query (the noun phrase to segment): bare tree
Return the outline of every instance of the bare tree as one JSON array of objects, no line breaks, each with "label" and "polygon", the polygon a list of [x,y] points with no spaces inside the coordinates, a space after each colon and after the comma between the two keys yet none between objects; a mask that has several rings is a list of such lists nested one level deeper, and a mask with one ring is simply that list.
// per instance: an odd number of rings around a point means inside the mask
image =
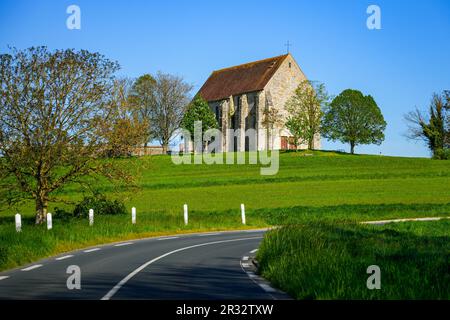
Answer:
[{"label": "bare tree", "polygon": [[115,79],[111,91],[111,96],[106,105],[109,109],[110,119],[101,119],[99,129],[102,130],[101,135],[105,137],[106,141],[106,145],[105,156],[110,157],[118,157],[131,156],[135,148],[144,144],[148,141],[149,123],[149,118],[140,116],[141,109],[139,105],[134,104],[129,94],[133,83],[129,78]]},{"label": "bare tree", "polygon": [[445,103],[444,107],[446,115],[445,118],[445,129],[444,146],[445,148],[450,149],[450,90],[445,90],[443,94],[444,94],[445,98]]},{"label": "bare tree", "polygon": [[147,135],[144,143],[144,147],[147,147],[148,143],[152,137],[151,122],[152,112],[155,107],[155,86],[156,82],[152,75],[146,74],[139,77],[133,84],[128,97],[129,102],[132,106],[135,113],[138,119],[141,124],[147,124]]},{"label": "bare tree", "polygon": [[103,176],[113,179],[123,175],[109,161],[96,161],[105,151],[105,139],[98,130],[100,122],[110,118],[110,109],[105,106],[112,84],[113,75],[119,68],[119,63],[106,59],[103,55],[86,51],[58,50],[51,52],[44,46],[20,51],[11,48],[11,54],[0,54],[0,182],[0,192],[14,201],[25,198],[34,200],[36,211],[36,224],[42,223],[46,218],[49,202],[58,200],[53,193],[64,188],[67,184],[86,181],[87,176],[95,178]]},{"label": "bare tree", "polygon": [[437,94],[433,94],[429,109],[428,114],[424,114],[417,108],[413,111],[405,115],[405,119],[408,124],[408,130],[407,137],[414,140],[421,140],[427,143],[428,147],[433,154],[433,156],[437,156],[442,151],[450,148],[449,137],[449,129],[450,125],[449,121],[450,107],[450,94],[448,91],[444,91],[441,95]]},{"label": "bare tree", "polygon": [[263,114],[263,118],[262,123],[265,128],[266,128],[267,136],[267,145],[266,147],[268,151],[272,146],[272,150],[273,148],[274,130],[279,128],[283,123],[282,119],[282,115],[280,114],[279,110],[270,105],[268,105],[268,107],[264,109]]},{"label": "bare tree", "polygon": [[153,136],[158,140],[163,148],[163,152],[167,152],[169,144],[176,130],[179,129],[181,121],[182,120],[187,106],[190,101],[189,93],[192,89],[191,85],[184,82],[183,78],[176,76],[159,72],[155,78],[154,101],[154,105],[151,112],[152,114],[151,119]]}]

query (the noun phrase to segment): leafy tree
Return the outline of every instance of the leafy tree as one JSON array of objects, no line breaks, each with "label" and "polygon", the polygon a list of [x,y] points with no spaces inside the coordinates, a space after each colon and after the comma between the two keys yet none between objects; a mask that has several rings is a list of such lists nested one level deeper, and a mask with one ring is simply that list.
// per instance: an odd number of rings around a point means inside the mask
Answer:
[{"label": "leafy tree", "polygon": [[324,84],[303,80],[296,89],[294,94],[286,103],[285,107],[289,114],[287,119],[286,126],[294,137],[295,144],[297,149],[299,141],[308,143],[308,149],[314,149],[314,144],[315,138],[320,132],[321,121],[323,114],[322,110],[328,106],[329,97],[326,91]]},{"label": "leafy tree", "polygon": [[299,118],[291,116],[289,116],[285,124],[286,128],[291,132],[292,136],[293,143],[295,147],[297,151],[301,141],[303,141],[303,135],[302,135],[304,127],[303,124]]},{"label": "leafy tree", "polygon": [[198,94],[194,99],[188,106],[181,122],[181,127],[189,131],[191,135],[191,139],[194,139],[194,126],[195,122],[200,121],[202,122],[202,132],[204,133],[210,129],[215,129],[219,127],[217,120],[214,114],[210,108],[206,100],[205,100]]},{"label": "leafy tree", "polygon": [[132,106],[137,118],[141,125],[146,123],[147,127],[146,133],[147,132],[144,144],[144,147],[147,147],[148,143],[152,137],[151,125],[152,111],[155,107],[155,89],[156,81],[153,76],[149,74],[144,75],[139,77],[133,84],[128,96],[129,102]]},{"label": "leafy tree", "polygon": [[154,104],[151,110],[151,120],[153,136],[160,142],[164,152],[167,152],[169,144],[177,128],[178,130],[187,106],[190,100],[189,93],[192,89],[192,85],[188,84],[180,77],[168,74],[158,73],[155,79],[154,99]]},{"label": "leafy tree", "polygon": [[369,95],[365,96],[358,90],[347,89],[342,92],[332,100],[330,107],[326,110],[322,124],[322,130],[325,137],[334,141],[338,140],[344,143],[349,143],[352,155],[356,145],[365,144],[381,144],[384,139],[384,131],[386,127],[386,123],[382,114],[373,97]]},{"label": "leafy tree", "polygon": [[428,115],[423,115],[421,111],[417,109],[405,115],[405,118],[409,124],[409,129],[408,138],[419,140],[424,140],[427,144],[434,157],[438,158],[447,157],[448,150],[450,147],[449,130],[450,132],[450,94],[448,91],[444,91],[441,95],[437,94],[433,94],[433,95],[428,112]]},{"label": "leafy tree", "polygon": [[112,179],[130,177],[112,164],[104,161],[96,161],[105,151],[105,138],[99,129],[101,121],[110,118],[109,108],[105,104],[112,87],[113,74],[119,69],[119,65],[100,54],[86,51],[58,50],[51,52],[44,46],[20,51],[11,48],[11,54],[0,54],[0,190],[2,194],[0,200],[12,204],[25,199],[34,199],[36,211],[36,225],[46,220],[49,201],[57,201],[54,193],[73,183],[86,183],[88,177],[97,181],[100,175]]}]

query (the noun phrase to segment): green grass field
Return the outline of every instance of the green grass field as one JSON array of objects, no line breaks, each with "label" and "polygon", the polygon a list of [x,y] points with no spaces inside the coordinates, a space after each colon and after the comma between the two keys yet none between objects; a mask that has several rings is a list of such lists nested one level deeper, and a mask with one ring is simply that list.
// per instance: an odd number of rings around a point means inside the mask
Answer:
[{"label": "green grass field", "polygon": [[[268,232],[258,252],[262,275],[268,279],[276,286],[298,299],[450,299],[450,219],[430,222],[411,222],[395,223],[382,226],[366,226],[353,224],[310,223],[289,226]],[[372,265],[379,266],[381,273],[381,289],[369,290],[366,285],[368,277],[367,268]]]},{"label": "green grass field", "polygon": [[[130,216],[97,217],[94,227],[90,228],[86,220],[54,220],[54,229],[49,232],[42,226],[33,226],[34,203],[26,203],[16,208],[0,208],[0,271],[61,252],[99,243],[170,233],[244,228],[240,223],[240,204],[245,203],[247,212],[247,228],[322,220],[338,222],[347,222],[405,217],[450,216],[450,162],[425,159],[338,154],[333,152],[313,152],[314,156],[304,156],[305,152],[281,153],[279,174],[272,176],[261,176],[258,165],[174,165],[169,156],[158,156],[119,160],[121,165],[129,167],[136,171],[138,189],[131,191],[118,191],[106,182],[101,182],[99,189],[111,198],[124,200],[129,211],[134,205],[138,212],[138,225],[132,226]],[[84,196],[79,186],[69,186],[57,194],[66,200],[79,201]],[[23,233],[17,234],[14,229],[14,215],[18,211],[24,216]],[[182,207],[185,202],[189,205],[190,223],[187,227],[183,225],[183,212]],[[70,210],[70,205],[53,204],[50,211],[56,206]]]}]

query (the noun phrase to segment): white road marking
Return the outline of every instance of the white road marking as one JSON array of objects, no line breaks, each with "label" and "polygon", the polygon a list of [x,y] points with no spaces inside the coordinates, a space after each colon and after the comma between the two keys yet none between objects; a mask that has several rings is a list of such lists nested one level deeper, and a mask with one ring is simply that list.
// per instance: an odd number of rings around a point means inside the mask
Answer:
[{"label": "white road marking", "polygon": [[266,284],[260,283],[258,284],[264,291],[269,292],[276,292],[276,290],[270,286]]},{"label": "white road marking", "polygon": [[246,261],[250,258],[248,256],[244,256],[242,259],[244,261]]},{"label": "white road marking", "polygon": [[160,238],[156,239],[159,241],[164,240],[176,239],[180,237],[165,237],[164,238]]},{"label": "white road marking", "polygon": [[0,281],[3,280],[7,279],[10,277],[8,276],[0,276]]},{"label": "white road marking", "polygon": [[55,258],[57,259],[54,259],[58,261],[67,259],[73,257],[73,255],[66,255],[66,256]]},{"label": "white road marking", "polygon": [[369,221],[365,221],[360,223],[363,224],[367,224],[380,225],[390,223],[402,222],[415,221],[437,221],[443,219],[449,219],[449,217],[426,217],[424,218],[413,218],[395,219],[387,220]]},{"label": "white road marking", "polygon": [[261,282],[262,281],[263,281],[261,277],[255,274],[254,272],[245,270],[244,268],[246,264],[241,261],[240,264],[241,268],[247,275],[253,283],[259,286],[265,291],[266,291],[269,296],[273,299],[275,300],[275,297],[270,293],[273,292],[277,292],[273,288],[268,285]]},{"label": "white road marking", "polygon": [[113,246],[118,247],[130,245],[134,244],[131,242],[126,242],[128,243],[120,243]]},{"label": "white road marking", "polygon": [[86,253],[88,253],[100,250],[100,248],[92,248],[94,249],[90,249],[83,251]]},{"label": "white road marking", "polygon": [[123,286],[132,278],[144,269],[155,262],[164,258],[170,255],[183,251],[195,248],[204,246],[231,242],[251,240],[258,239],[262,239],[262,237],[254,237],[250,238],[245,238],[226,240],[211,242],[204,243],[190,246],[174,250],[162,255],[147,262],[136,269],[124,278],[109,291],[101,300],[108,300],[112,298],[118,291]]},{"label": "white road marking", "polygon": [[34,265],[20,270],[23,271],[29,271],[39,268],[43,266],[42,264],[36,264],[38,265]]},{"label": "white road marking", "polygon": [[220,233],[209,233],[205,234],[198,234],[199,237],[208,236],[220,235]]},{"label": "white road marking", "polygon": [[250,253],[255,253],[259,250],[257,249],[253,249],[255,250],[250,251]]}]

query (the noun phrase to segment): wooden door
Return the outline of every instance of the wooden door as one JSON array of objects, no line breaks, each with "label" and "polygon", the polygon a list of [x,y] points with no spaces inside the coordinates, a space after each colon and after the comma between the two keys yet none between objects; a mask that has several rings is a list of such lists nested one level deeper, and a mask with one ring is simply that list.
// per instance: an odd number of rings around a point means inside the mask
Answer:
[{"label": "wooden door", "polygon": [[288,148],[288,137],[284,136],[282,136],[281,139],[281,149],[283,150],[287,150]]}]

